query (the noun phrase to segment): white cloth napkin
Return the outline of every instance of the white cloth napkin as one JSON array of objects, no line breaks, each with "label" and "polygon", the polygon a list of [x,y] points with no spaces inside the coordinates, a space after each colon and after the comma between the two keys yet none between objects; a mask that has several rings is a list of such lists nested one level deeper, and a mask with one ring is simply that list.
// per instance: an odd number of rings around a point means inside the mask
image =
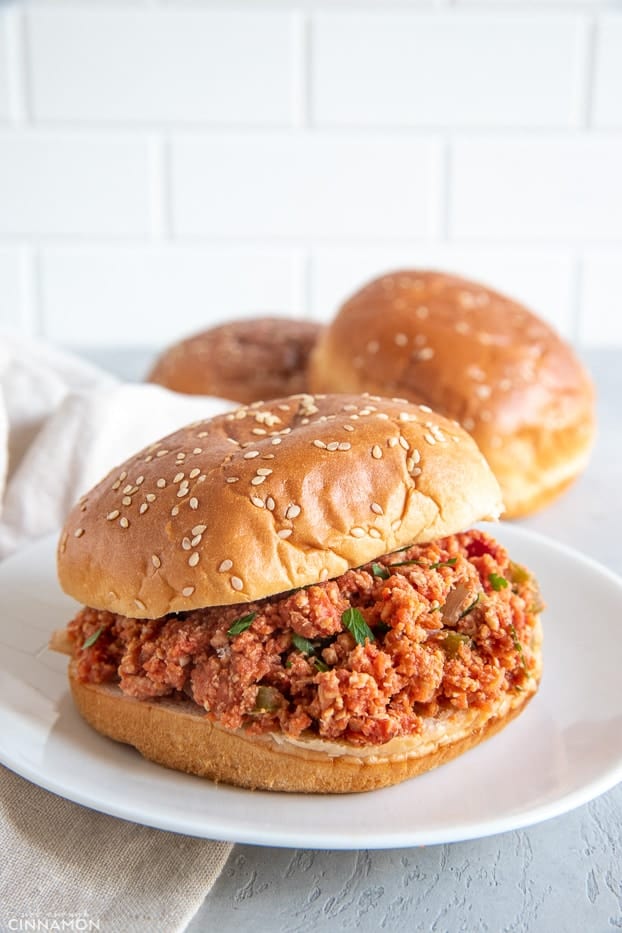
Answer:
[{"label": "white cloth napkin", "polygon": [[[25,920],[63,921],[78,917],[98,918],[98,929],[112,933],[183,930],[222,869],[231,848],[229,844],[199,840],[141,827],[95,813],[43,791],[0,766],[0,929],[30,929]],[[60,527],[70,506],[109,470],[132,453],[183,424],[227,409],[231,403],[211,398],[182,396],[152,385],[124,384],[80,360],[41,344],[0,336],[0,560],[38,537]]]}]

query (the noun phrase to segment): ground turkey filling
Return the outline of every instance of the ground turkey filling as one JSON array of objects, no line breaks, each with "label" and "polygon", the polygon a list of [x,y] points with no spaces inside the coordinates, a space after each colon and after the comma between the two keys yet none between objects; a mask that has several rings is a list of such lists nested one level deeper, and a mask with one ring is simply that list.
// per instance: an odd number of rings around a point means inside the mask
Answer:
[{"label": "ground turkey filling", "polygon": [[228,729],[243,727],[250,732],[280,731],[295,737],[306,731],[327,739],[374,745],[421,730],[422,718],[446,709],[487,708],[504,693],[520,691],[534,666],[530,645],[541,604],[536,582],[523,567],[511,562],[505,549],[486,534],[475,530],[395,552],[333,580],[249,604],[195,610],[146,621],[86,608],[68,625],[82,682],[115,682],[125,694],[140,699],[177,695],[190,698]]}]

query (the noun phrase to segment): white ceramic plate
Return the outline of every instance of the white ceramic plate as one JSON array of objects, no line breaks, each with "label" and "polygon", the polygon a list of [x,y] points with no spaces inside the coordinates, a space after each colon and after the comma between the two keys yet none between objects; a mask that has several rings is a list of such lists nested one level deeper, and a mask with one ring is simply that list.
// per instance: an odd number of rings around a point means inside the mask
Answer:
[{"label": "white ceramic plate", "polygon": [[82,721],[72,706],[65,679],[66,659],[46,650],[48,635],[71,617],[76,605],[58,591],[55,579],[55,539],[47,538],[0,565],[0,762],[46,789],[92,808],[139,823],[196,836],[258,844],[338,849],[401,847],[464,840],[515,829],[564,813],[613,787],[622,777],[622,692],[619,686],[619,661],[622,632],[622,581],[582,555],[515,527],[501,525],[494,531],[514,556],[537,573],[548,607],[544,616],[544,678],[540,691],[524,713],[499,735],[446,766],[392,788],[359,795],[325,797],[244,791],[170,771],[143,760],[137,752],[99,736]]}]

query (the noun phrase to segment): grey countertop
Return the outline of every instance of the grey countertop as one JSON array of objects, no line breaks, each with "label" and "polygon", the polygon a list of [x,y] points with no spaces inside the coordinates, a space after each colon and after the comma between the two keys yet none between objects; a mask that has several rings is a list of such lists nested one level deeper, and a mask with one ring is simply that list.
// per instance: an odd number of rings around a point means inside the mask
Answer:
[{"label": "grey countertop", "polygon": [[[438,846],[374,851],[338,851],[294,850],[236,845],[224,870],[188,929],[188,933],[207,931],[269,930],[274,932],[360,930],[366,931],[450,933],[484,931],[511,933],[594,933],[622,929],[622,784],[615,789],[573,812],[530,828],[484,839]],[[618,408],[622,397],[622,352],[603,350],[584,354],[597,385],[599,425],[597,444],[588,470],[562,499],[521,524],[575,547],[622,575],[622,553],[617,530],[622,521],[622,441]],[[147,367],[149,353],[92,351],[83,354],[128,378],[139,378]]]}]

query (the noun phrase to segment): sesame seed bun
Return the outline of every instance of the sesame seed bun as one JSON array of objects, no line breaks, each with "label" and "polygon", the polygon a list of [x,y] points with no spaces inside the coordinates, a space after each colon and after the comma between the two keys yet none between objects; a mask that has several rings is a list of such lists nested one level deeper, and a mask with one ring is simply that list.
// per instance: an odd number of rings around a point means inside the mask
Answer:
[{"label": "sesame seed bun", "polygon": [[473,435],[500,483],[508,517],[523,516],[547,504],[569,486],[587,463],[595,432],[594,397],[591,381],[570,347],[549,326],[518,303],[484,286],[453,276],[427,271],[400,271],[375,279],[348,299],[316,345],[309,367],[309,381],[314,392],[370,391],[384,395],[401,395],[415,402],[424,403],[457,420]]},{"label": "sesame seed bun", "polygon": [[301,395],[242,408],[186,427],[147,448],[116,468],[77,504],[67,519],[58,547],[58,573],[63,590],[88,606],[136,618],[154,618],[190,609],[247,602],[329,579],[399,547],[455,533],[484,518],[496,519],[502,508],[498,484],[472,438],[459,425],[432,412],[428,407],[378,397]]},{"label": "sesame seed bun", "polygon": [[158,359],[148,377],[149,381],[181,393],[212,395],[247,404],[262,399],[273,398],[307,391],[307,368],[309,355],[322,329],[320,325],[304,321],[278,317],[267,317],[233,321],[192,336],[166,349]]}]

